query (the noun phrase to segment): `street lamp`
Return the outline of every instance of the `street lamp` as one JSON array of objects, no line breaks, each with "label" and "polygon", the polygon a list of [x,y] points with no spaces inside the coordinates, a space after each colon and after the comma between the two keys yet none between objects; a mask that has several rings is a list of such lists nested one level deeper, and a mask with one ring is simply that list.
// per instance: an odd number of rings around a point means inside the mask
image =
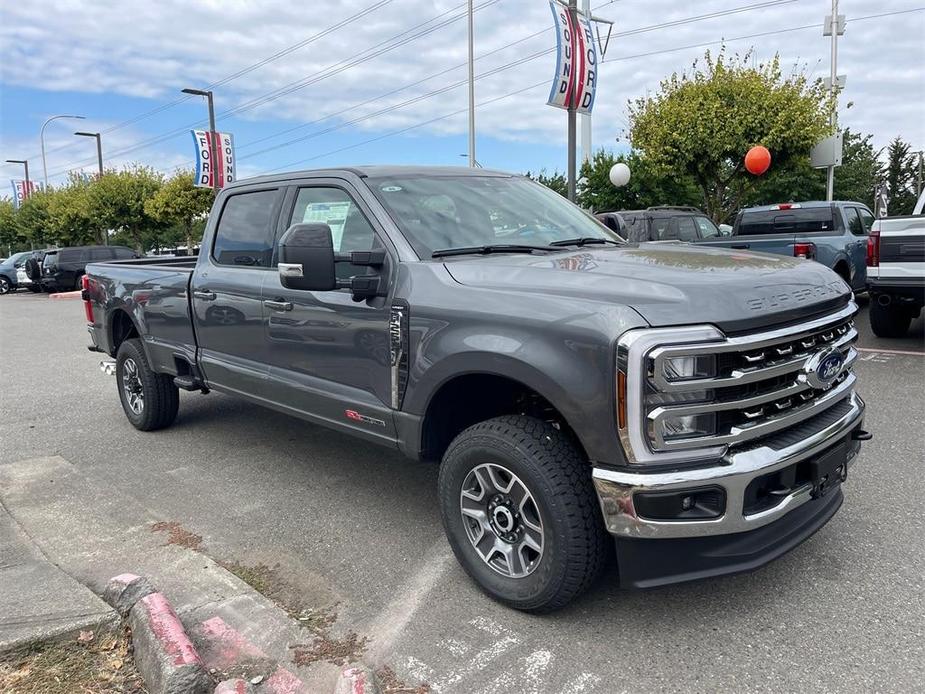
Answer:
[{"label": "street lamp", "polygon": [[6,163],[19,164],[23,164],[25,171],[25,180],[22,198],[23,201],[28,197],[31,192],[31,187],[29,175],[29,169],[28,160],[6,160]]},{"label": "street lamp", "polygon": [[85,119],[85,116],[75,115],[69,115],[63,114],[49,117],[43,124],[40,133],[43,167],[44,181],[46,189],[48,188],[48,180],[46,159],[44,137],[44,132],[47,125],[51,122],[58,119]]},{"label": "street lamp", "polygon": [[208,105],[210,134],[209,134],[211,177],[213,189],[218,190],[218,178],[216,169],[217,165],[217,151],[218,153],[213,97],[213,92],[210,90],[202,90],[191,88],[183,88],[182,92],[190,95],[206,97]]},{"label": "street lamp", "polygon": [[97,133],[80,131],[73,133],[77,136],[92,137],[96,139],[98,162],[99,177],[101,178],[104,171],[101,144],[101,134]]}]

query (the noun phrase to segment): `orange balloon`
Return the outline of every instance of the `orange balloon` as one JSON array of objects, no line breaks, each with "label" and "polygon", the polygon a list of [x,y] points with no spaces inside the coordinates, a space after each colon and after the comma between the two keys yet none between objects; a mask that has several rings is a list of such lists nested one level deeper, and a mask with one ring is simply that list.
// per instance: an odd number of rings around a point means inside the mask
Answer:
[{"label": "orange balloon", "polygon": [[771,155],[768,149],[763,146],[758,145],[751,148],[747,153],[744,160],[746,170],[753,175],[761,175],[769,169],[771,162]]}]

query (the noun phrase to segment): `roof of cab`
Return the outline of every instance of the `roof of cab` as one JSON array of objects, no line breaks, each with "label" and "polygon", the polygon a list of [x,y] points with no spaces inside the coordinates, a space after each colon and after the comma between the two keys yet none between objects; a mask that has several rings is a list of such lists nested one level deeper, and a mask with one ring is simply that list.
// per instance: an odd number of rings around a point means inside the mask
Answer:
[{"label": "roof of cab", "polygon": [[401,176],[427,177],[456,176],[508,177],[520,175],[501,171],[461,166],[423,166],[401,165],[370,165],[364,166],[329,168],[293,171],[239,180],[226,187],[226,189],[263,183],[293,181],[302,179],[324,177],[341,177],[345,174],[352,174],[363,178],[367,177],[371,178]]}]

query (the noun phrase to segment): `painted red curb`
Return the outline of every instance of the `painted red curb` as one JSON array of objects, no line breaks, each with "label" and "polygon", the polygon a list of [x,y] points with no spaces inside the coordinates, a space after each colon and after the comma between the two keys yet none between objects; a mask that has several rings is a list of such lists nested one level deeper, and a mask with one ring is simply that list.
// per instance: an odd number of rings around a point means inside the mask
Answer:
[{"label": "painted red curb", "polygon": [[347,667],[342,672],[335,693],[340,694],[372,694],[373,688],[368,688],[368,682],[367,673],[363,668],[353,667]]},{"label": "painted red curb", "polygon": [[166,654],[172,658],[173,664],[177,666],[188,665],[197,665],[202,666],[201,658],[186,633],[179,619],[166,598],[162,593],[152,593],[139,601],[148,614],[152,631]]},{"label": "painted red curb", "polygon": [[76,299],[81,297],[81,290],[77,290],[73,291],[65,292],[60,292],[49,294],[49,299]]}]

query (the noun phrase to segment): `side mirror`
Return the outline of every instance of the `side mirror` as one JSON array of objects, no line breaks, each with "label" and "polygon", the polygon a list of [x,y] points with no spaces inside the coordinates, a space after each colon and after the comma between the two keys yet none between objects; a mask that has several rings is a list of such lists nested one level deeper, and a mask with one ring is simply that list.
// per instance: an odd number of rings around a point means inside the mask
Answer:
[{"label": "side mirror", "polygon": [[282,237],[279,244],[279,259],[278,268],[281,284],[290,289],[316,291],[330,291],[337,288],[332,232],[328,224],[314,223],[299,223],[291,226]]}]

